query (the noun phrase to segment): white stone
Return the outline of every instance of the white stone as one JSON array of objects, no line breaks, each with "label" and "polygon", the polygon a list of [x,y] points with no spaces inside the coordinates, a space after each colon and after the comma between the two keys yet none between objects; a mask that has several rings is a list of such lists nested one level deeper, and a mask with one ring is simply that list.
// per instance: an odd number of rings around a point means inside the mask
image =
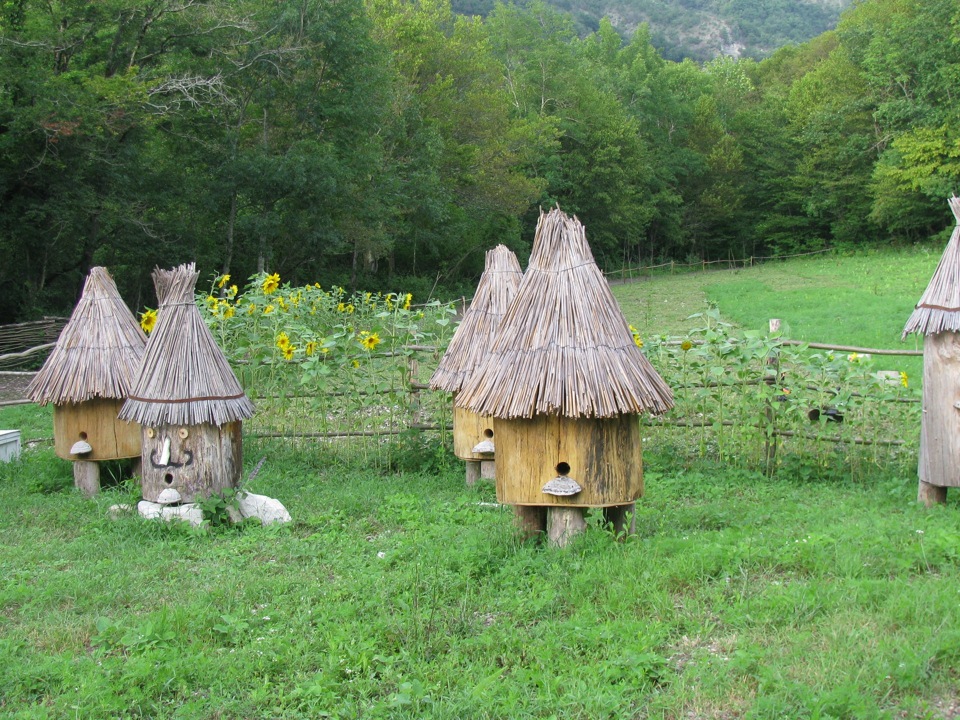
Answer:
[{"label": "white stone", "polygon": [[166,506],[141,499],[137,507],[139,514],[146,519],[161,519],[165,521],[178,520],[187,522],[194,526],[199,526],[203,521],[203,514],[198,504],[192,503],[176,506]]},{"label": "white stone", "polygon": [[263,525],[292,522],[292,517],[280,501],[266,496],[250,493],[240,493],[238,497],[238,507],[243,518],[257,517]]},{"label": "white stone", "polygon": [[203,523],[204,519],[203,513],[198,504],[193,503],[183,504],[184,505],[162,507],[161,516],[165,521],[176,520],[187,522],[193,526],[198,527]]},{"label": "white stone", "polygon": [[137,506],[138,513],[145,519],[159,519],[161,511],[164,506],[156,503],[144,500],[141,500]]},{"label": "white stone", "polygon": [[174,488],[166,488],[160,492],[157,498],[157,502],[162,505],[171,505],[180,502],[182,498],[181,494]]}]

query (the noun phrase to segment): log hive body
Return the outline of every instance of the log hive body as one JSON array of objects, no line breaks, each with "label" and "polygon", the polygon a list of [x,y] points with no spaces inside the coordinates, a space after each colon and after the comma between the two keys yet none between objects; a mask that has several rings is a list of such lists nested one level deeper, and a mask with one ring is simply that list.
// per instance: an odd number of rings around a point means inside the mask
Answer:
[{"label": "log hive body", "polygon": [[[637,416],[627,415],[598,419],[540,415],[530,419],[494,419],[497,456],[497,471],[496,484],[498,502],[516,505],[583,507],[607,507],[631,504],[643,495],[642,453],[640,428]],[[542,492],[544,485],[557,476],[566,476],[575,480],[584,489],[575,495],[559,497]]]},{"label": "log hive body", "polygon": [[217,426],[210,423],[189,426],[177,425],[161,425],[143,428],[142,435],[143,448],[142,491],[144,500],[156,502],[162,490],[170,488],[177,490],[186,504],[237,486],[242,472],[242,422],[236,421]]},{"label": "log hive body", "polygon": [[960,487],[960,333],[946,331],[924,336],[923,411],[922,415],[918,472],[921,483],[939,487]]},{"label": "log hive body", "polygon": [[488,454],[473,453],[473,448],[484,440],[494,440],[493,418],[477,414],[454,405],[453,424],[454,455],[463,460],[488,460],[492,457]]},{"label": "log hive body", "polygon": [[139,457],[141,450],[140,425],[119,420],[117,416],[125,400],[109,398],[95,398],[84,402],[55,405],[53,415],[55,451],[60,458],[67,460],[78,460],[77,456],[70,454],[71,447],[79,440],[84,440],[90,444],[92,451],[83,457],[83,461],[97,461]]}]

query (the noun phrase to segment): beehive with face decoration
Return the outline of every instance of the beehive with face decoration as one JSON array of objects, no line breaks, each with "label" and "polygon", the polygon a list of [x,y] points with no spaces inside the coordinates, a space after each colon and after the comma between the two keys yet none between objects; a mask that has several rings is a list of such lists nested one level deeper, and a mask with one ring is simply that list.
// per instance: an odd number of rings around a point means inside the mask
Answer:
[{"label": "beehive with face decoration", "polygon": [[242,421],[253,416],[254,409],[224,355],[204,322],[194,301],[194,291],[198,275],[192,263],[169,270],[155,270],[153,276],[159,302],[157,321],[146,347],[137,384],[121,411],[120,417],[140,423],[142,444],[142,493],[145,500],[156,502],[164,489],[176,490],[185,503],[237,486],[242,473]]}]

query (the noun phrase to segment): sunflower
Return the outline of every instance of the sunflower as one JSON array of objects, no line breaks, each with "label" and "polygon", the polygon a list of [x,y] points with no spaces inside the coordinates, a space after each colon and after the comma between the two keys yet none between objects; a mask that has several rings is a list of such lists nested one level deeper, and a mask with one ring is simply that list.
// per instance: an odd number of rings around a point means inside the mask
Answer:
[{"label": "sunflower", "polygon": [[899,373],[900,379],[900,383],[902,387],[907,388],[908,386],[908,376],[906,372],[902,371]]},{"label": "sunflower", "polygon": [[264,315],[268,315],[274,312],[276,308],[273,304],[268,304],[264,309],[263,313]]},{"label": "sunflower", "polygon": [[289,361],[293,359],[296,349],[295,345],[289,344],[282,349],[282,353],[285,359]]},{"label": "sunflower", "polygon": [[141,314],[140,325],[144,332],[148,334],[152,332],[156,323],[157,317],[157,310],[147,309]]},{"label": "sunflower", "polygon": [[308,356],[312,356],[315,352],[319,344],[315,341],[308,341],[305,346],[305,354]]},{"label": "sunflower", "polygon": [[680,346],[682,351],[685,352],[689,351],[693,346],[692,342],[689,340],[683,340]]},{"label": "sunflower", "polygon": [[369,333],[365,331],[361,335],[359,342],[366,350],[370,351],[376,348],[376,347],[381,341],[377,333]]},{"label": "sunflower", "polygon": [[288,335],[284,332],[280,332],[276,338],[276,345],[280,350],[284,350],[291,345]]},{"label": "sunflower", "polygon": [[412,294],[408,293],[404,296],[404,300],[402,308],[404,310],[409,310],[411,306],[412,302]]},{"label": "sunflower", "polygon": [[230,279],[230,274],[225,274],[219,279],[217,283],[217,287],[222,289]]},{"label": "sunflower", "polygon": [[263,280],[262,287],[263,294],[272,294],[279,288],[280,280],[279,274],[275,273],[270,275],[269,275]]}]

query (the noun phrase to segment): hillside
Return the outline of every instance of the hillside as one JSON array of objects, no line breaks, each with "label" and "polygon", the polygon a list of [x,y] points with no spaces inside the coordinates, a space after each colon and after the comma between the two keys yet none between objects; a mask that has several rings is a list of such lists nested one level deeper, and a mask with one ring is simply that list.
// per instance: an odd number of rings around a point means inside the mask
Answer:
[{"label": "hillside", "polygon": [[[722,54],[740,57],[764,57],[783,45],[804,42],[834,27],[842,11],[851,4],[853,0],[546,0],[552,5],[570,14],[580,32],[584,35],[597,29],[601,18],[607,17],[624,36],[630,36],[640,23],[649,22],[653,42],[665,58],[672,60],[692,59],[707,60]],[[453,0],[453,7],[457,12],[484,15],[492,9],[495,0]]]}]

